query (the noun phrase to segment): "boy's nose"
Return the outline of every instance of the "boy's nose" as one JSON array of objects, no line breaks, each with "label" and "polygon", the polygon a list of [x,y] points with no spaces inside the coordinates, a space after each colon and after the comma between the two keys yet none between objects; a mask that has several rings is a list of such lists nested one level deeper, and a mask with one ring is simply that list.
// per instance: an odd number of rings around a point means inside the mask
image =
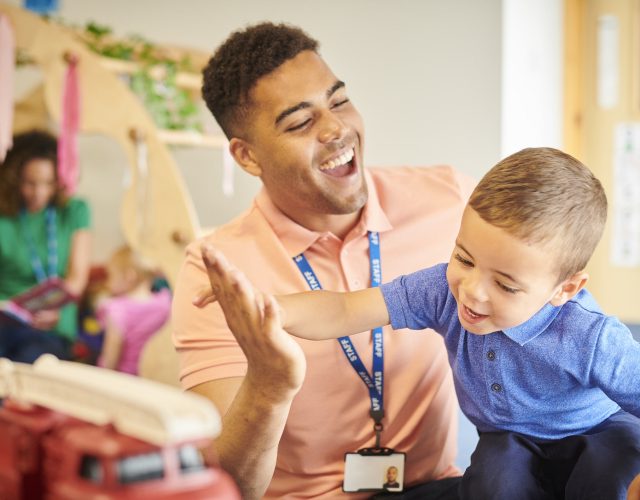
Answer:
[{"label": "boy's nose", "polygon": [[469,300],[475,303],[479,303],[487,301],[488,299],[485,287],[481,281],[477,276],[474,275],[464,280],[462,284],[462,290],[465,297]]}]

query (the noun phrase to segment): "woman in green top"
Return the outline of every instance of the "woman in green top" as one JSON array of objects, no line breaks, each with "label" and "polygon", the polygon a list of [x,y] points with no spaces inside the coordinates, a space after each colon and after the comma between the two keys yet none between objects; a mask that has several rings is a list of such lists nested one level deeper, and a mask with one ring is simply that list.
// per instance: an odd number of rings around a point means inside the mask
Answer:
[{"label": "woman in green top", "polygon": [[[8,299],[53,276],[61,277],[70,291],[77,295],[82,293],[87,283],[90,265],[91,236],[89,231],[90,221],[89,208],[83,200],[66,196],[60,183],[57,168],[57,139],[47,132],[31,131],[14,136],[13,144],[0,168],[0,301]],[[77,334],[77,307],[72,303],[59,309],[36,312],[30,325],[0,318],[0,356],[30,364],[43,353],[51,353],[63,359],[69,359],[71,345]]]}]

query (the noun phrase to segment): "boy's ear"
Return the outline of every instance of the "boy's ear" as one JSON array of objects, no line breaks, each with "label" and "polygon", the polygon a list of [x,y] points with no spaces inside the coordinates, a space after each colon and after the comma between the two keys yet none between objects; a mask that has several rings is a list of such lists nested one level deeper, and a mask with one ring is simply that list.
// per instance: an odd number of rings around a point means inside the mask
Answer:
[{"label": "boy's ear", "polygon": [[230,140],[229,149],[231,154],[240,167],[252,176],[260,177],[262,170],[255,157],[250,145],[245,140],[235,137]]},{"label": "boy's ear", "polygon": [[564,304],[576,295],[586,284],[590,276],[584,271],[579,271],[561,283],[549,302],[554,306],[560,306]]}]

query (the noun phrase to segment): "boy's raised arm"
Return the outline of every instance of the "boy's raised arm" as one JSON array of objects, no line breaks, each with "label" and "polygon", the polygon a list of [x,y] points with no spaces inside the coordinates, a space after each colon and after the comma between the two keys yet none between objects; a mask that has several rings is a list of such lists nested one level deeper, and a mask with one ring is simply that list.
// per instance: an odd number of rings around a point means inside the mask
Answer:
[{"label": "boy's raised arm", "polygon": [[351,335],[389,324],[389,317],[380,288],[369,288],[353,292],[332,292],[324,290],[287,295],[277,296],[276,299],[280,307],[283,327],[289,333],[298,337],[314,340],[337,338]]},{"label": "boy's raised arm", "polygon": [[[316,291],[277,296],[276,300],[280,310],[280,317],[283,329],[298,337],[313,340],[320,340],[343,337],[389,324],[388,312],[380,288],[371,288],[353,292],[344,292]],[[212,285],[212,292],[205,292],[193,301],[199,308],[217,299],[216,294],[222,290],[216,290],[216,283],[220,283],[223,276],[236,283],[237,287],[246,282],[246,277],[228,263],[222,254],[211,248],[203,249],[203,255],[208,261],[208,269]],[[260,308],[264,308],[265,295],[256,292],[255,296]]]}]

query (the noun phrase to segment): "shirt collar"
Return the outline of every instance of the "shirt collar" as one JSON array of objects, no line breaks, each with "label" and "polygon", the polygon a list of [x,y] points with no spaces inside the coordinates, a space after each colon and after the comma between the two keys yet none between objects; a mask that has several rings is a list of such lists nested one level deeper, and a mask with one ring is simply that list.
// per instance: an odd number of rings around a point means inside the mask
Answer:
[{"label": "shirt collar", "polygon": [[554,320],[562,307],[557,307],[547,303],[531,318],[522,324],[515,327],[503,330],[503,333],[512,340],[522,346],[542,333]]},{"label": "shirt collar", "polygon": [[[268,222],[287,251],[292,258],[304,252],[320,238],[331,234],[327,232],[318,232],[310,230],[294,222],[276,207],[265,188],[263,186],[255,200],[256,206]],[[381,205],[375,185],[369,172],[365,169],[364,174],[368,190],[368,199],[362,211],[359,221],[346,237],[345,241],[365,234],[369,231],[383,232],[393,228]]]}]

